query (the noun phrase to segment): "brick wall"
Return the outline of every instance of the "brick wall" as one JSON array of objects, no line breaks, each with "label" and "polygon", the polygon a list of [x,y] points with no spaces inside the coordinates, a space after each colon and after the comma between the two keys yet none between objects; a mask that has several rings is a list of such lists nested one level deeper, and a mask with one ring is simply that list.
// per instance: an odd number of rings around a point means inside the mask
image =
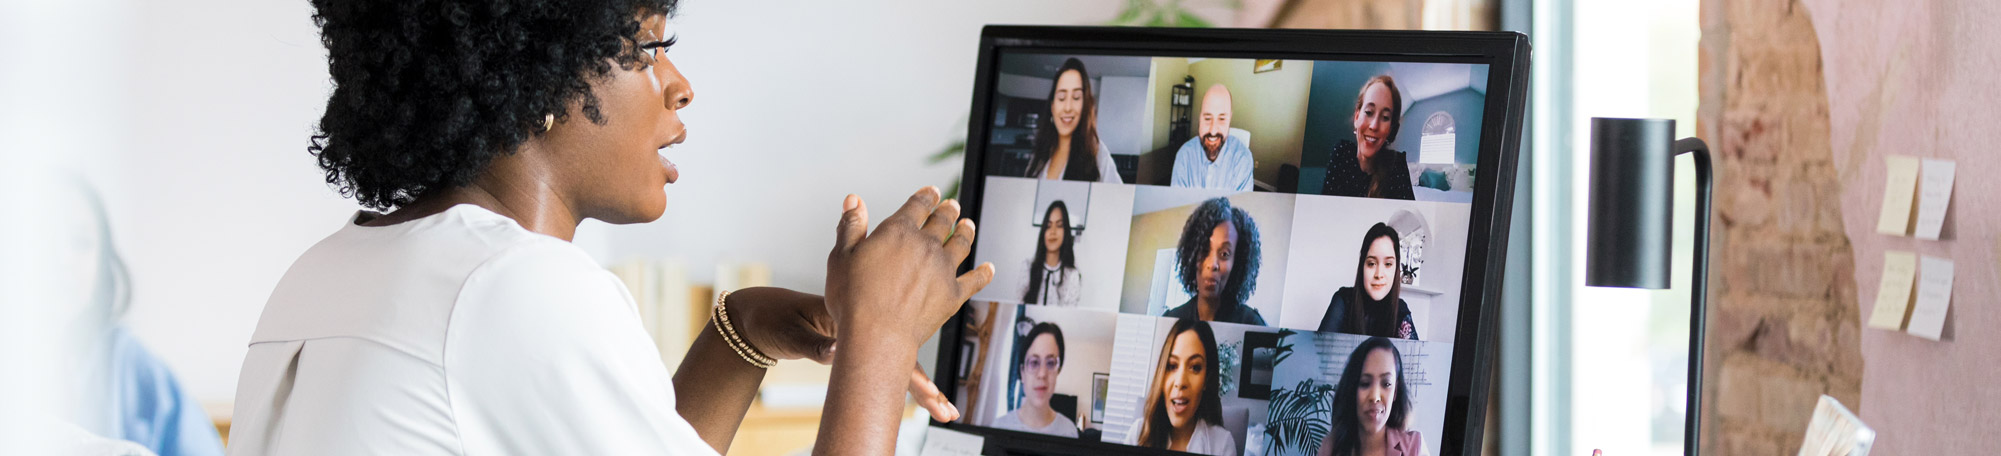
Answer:
[{"label": "brick wall", "polygon": [[1843,225],[1840,177],[1829,142],[1829,104],[1823,76],[1820,43],[1806,7],[1794,0],[1702,0],[1699,133],[1714,150],[1717,170],[1710,332],[1708,341],[1704,445],[1710,454],[1755,455],[1796,453],[1818,395],[1826,393],[1853,407],[1860,404],[1862,363],[1854,254]]}]

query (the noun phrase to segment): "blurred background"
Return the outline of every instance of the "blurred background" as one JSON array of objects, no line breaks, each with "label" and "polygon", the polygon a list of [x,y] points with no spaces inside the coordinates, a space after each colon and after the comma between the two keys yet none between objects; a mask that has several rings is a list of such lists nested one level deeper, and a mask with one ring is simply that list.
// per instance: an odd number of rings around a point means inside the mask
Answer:
[{"label": "blurred background", "polygon": [[[1531,114],[1522,159],[1495,394],[1487,439],[1490,454],[1680,454],[1688,296],[1685,291],[1606,291],[1581,286],[1588,123],[1591,116],[1675,118],[1683,136],[1697,135],[1699,11],[1720,11],[1719,0],[1250,0],[768,1],[686,0],[671,28],[681,39],[670,55],[700,95],[683,115],[692,127],[688,142],[668,152],[683,174],[670,188],[667,216],[653,223],[623,227],[586,222],[575,242],[657,302],[649,320],[666,346],[700,321],[679,312],[712,287],[765,283],[818,293],[841,197],[849,192],[888,208],[922,185],[952,186],[962,166],[953,149],[963,143],[982,24],[1511,30],[1527,33],[1535,47]],[[63,363],[44,354],[43,325],[61,308],[65,276],[36,258],[68,252],[46,240],[77,225],[42,223],[64,200],[44,197],[74,175],[101,194],[111,240],[130,272],[130,309],[114,318],[178,377],[180,387],[225,429],[246,342],[271,289],[297,255],[346,221],[358,207],[331,190],[305,149],[329,90],[324,53],[305,1],[4,0],[1,7],[0,59],[0,204],[9,209],[0,228],[0,297],[4,404],[34,404],[36,388],[62,381],[35,368]],[[770,445],[738,448],[744,454],[786,454],[810,445],[814,409],[773,404],[813,404],[825,370],[788,364],[748,426],[770,426]],[[1678,256],[1676,284],[1686,283],[1687,253]],[[1787,1],[1744,1],[1765,7]]]}]

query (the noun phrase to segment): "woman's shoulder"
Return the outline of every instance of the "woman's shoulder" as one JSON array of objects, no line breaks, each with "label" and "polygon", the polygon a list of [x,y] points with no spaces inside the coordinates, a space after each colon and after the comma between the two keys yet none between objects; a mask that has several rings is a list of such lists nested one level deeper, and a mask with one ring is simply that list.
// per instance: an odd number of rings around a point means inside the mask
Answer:
[{"label": "woman's shoulder", "polygon": [[1403,430],[1391,429],[1387,434],[1392,440],[1392,448],[1401,447],[1403,450],[1402,454],[1409,455],[1429,455],[1424,445],[1424,441],[1420,432],[1416,430]]}]

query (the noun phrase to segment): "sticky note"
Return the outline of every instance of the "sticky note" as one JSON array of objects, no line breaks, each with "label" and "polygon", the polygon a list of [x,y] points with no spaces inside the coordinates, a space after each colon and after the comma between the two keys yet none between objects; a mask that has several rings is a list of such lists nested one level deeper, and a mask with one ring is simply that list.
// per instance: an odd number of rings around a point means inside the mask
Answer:
[{"label": "sticky note", "polygon": [[1910,334],[1936,341],[1939,340],[1950,300],[1954,273],[1954,265],[1951,259],[1923,256],[1920,261],[1915,303],[1912,308],[1907,330]]},{"label": "sticky note", "polygon": [[1938,240],[1950,199],[1955,171],[1954,161],[1926,159],[1922,161],[1915,222],[1915,236],[1921,239]]},{"label": "sticky note", "polygon": [[922,449],[919,454],[923,456],[980,456],[983,450],[984,440],[982,436],[961,432],[938,426],[928,426]]},{"label": "sticky note", "polygon": [[1907,235],[1913,215],[1913,202],[1921,164],[1918,159],[1906,156],[1888,156],[1886,160],[1887,172],[1886,185],[1878,228],[1878,233],[1894,235]]},{"label": "sticky note", "polygon": [[1869,321],[1869,327],[1893,330],[1902,330],[1911,298],[1917,270],[1916,257],[1912,252],[1885,251],[1884,269],[1875,306]]}]

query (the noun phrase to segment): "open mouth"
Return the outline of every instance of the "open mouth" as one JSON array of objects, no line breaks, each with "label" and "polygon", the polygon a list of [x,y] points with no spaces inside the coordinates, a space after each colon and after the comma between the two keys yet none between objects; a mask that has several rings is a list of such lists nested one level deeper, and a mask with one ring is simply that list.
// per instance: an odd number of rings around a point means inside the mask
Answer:
[{"label": "open mouth", "polygon": [[1177,415],[1185,415],[1191,405],[1191,401],[1186,398],[1171,398],[1168,402],[1168,406],[1171,413]]},{"label": "open mouth", "polygon": [[684,142],[688,133],[684,130],[672,140],[658,146],[656,154],[662,169],[666,182],[671,184],[678,180],[679,174],[677,165],[666,157],[666,151],[676,145]]},{"label": "open mouth", "polygon": [[1380,146],[1381,140],[1380,136],[1366,135],[1362,135],[1362,142],[1367,145],[1372,147],[1376,147]]}]

